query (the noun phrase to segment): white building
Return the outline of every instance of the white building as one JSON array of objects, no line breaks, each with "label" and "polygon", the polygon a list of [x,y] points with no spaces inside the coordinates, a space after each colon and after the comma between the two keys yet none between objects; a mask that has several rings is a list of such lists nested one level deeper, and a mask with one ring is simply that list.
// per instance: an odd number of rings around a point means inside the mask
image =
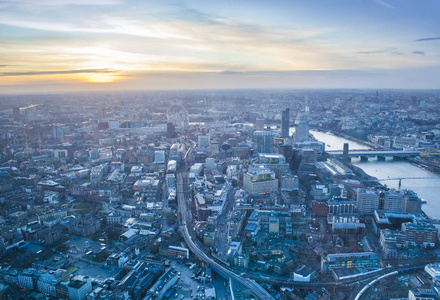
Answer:
[{"label": "white building", "polygon": [[275,173],[268,169],[263,166],[254,166],[249,168],[249,171],[243,175],[243,186],[246,191],[251,194],[267,193],[274,192],[278,190],[278,181],[275,177]]},{"label": "white building", "polygon": [[433,263],[425,266],[424,270],[429,274],[434,282],[439,281],[440,281],[440,263]]},{"label": "white building", "polygon": [[161,150],[159,150],[154,152],[155,158],[155,162],[160,164],[161,163],[165,163],[165,151]]},{"label": "white building", "polygon": [[69,300],[82,300],[86,298],[88,294],[92,292],[92,289],[91,278],[87,276],[76,276],[69,282],[68,286],[68,290]]}]

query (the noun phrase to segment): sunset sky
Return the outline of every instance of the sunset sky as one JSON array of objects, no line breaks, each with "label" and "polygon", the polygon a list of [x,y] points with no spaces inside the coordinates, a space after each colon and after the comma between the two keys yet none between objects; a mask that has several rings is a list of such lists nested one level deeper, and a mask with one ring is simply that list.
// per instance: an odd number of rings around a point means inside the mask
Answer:
[{"label": "sunset sky", "polygon": [[346,0],[264,0],[183,1],[77,0],[0,0],[0,93],[20,93],[98,90],[263,88],[440,88],[440,0]]}]

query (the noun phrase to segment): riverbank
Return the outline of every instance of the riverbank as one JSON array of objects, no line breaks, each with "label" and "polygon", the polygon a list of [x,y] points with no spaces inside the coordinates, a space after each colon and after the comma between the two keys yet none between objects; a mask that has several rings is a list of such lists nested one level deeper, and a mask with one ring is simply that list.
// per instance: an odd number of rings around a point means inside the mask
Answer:
[{"label": "riverbank", "polygon": [[420,157],[414,157],[416,158],[409,157],[407,160],[414,164],[423,168],[431,172],[438,173],[440,173],[440,166],[424,160]]},{"label": "riverbank", "polygon": [[[428,171],[435,173],[440,174],[440,165],[435,164],[426,160],[419,156],[417,157],[412,157],[402,158],[402,160],[407,161],[415,165],[423,168]],[[370,142],[358,139],[344,134],[335,132],[330,130],[325,130],[317,128],[313,128],[312,130],[320,132],[326,134],[328,134],[341,138],[351,141],[355,142],[364,146],[376,149],[379,149],[384,148],[377,145],[375,145]]]},{"label": "riverbank", "polygon": [[357,142],[355,143],[361,144],[365,146],[370,147],[374,149],[378,149],[383,148],[370,142],[353,137],[345,134],[336,132],[329,130],[325,130],[318,128],[314,128],[310,130],[313,130],[318,131],[324,133],[328,133],[338,137],[344,138],[350,141]]},{"label": "riverbank", "polygon": [[[389,188],[399,189],[399,178],[405,177],[401,182],[401,189],[406,189],[413,190],[420,198],[425,199],[427,203],[423,205],[423,210],[431,219],[440,219],[440,203],[437,196],[440,195],[440,174],[432,172],[422,167],[415,160],[413,163],[409,160],[381,160],[371,159],[367,161],[362,161],[354,157],[350,163],[372,177],[377,178],[380,184],[385,185]],[[331,148],[325,147],[329,150],[343,150],[343,144],[350,142],[351,149],[367,149],[368,147],[353,141],[328,133],[322,130],[316,131],[311,132],[319,140],[323,142],[327,145],[331,144]]]}]

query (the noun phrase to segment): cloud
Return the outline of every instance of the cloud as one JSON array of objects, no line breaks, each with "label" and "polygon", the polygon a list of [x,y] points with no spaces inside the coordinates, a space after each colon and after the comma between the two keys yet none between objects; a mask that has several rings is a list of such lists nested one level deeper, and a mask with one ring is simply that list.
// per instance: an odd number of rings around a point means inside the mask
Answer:
[{"label": "cloud", "polygon": [[6,72],[0,73],[0,76],[20,76],[39,75],[52,75],[73,74],[88,74],[92,73],[103,74],[115,73],[119,71],[118,70],[110,69],[83,69],[81,70],[69,70],[49,71],[45,71],[23,72]]},{"label": "cloud", "polygon": [[59,0],[53,1],[55,0],[40,0],[37,2],[33,0],[5,0],[2,2],[20,6],[18,7],[24,8],[28,7],[30,8],[35,6],[44,7],[57,7],[69,5],[88,6],[92,5],[99,6],[112,5],[116,5],[121,4],[124,0]]},{"label": "cloud", "polygon": [[384,1],[380,0],[374,0],[375,2],[383,6],[391,9],[395,9],[395,7],[389,4]]},{"label": "cloud", "polygon": [[431,41],[440,40],[440,37],[434,37],[430,38],[421,38],[413,41],[416,42]]},{"label": "cloud", "polygon": [[421,55],[424,56],[425,54],[425,52],[419,51],[412,51],[413,54]]},{"label": "cloud", "polygon": [[381,50],[378,50],[374,51],[362,51],[356,52],[359,54],[378,54],[385,53],[385,51]]},{"label": "cloud", "polygon": [[397,51],[396,50],[398,49],[394,48],[388,48],[386,49],[379,50],[365,51],[358,51],[357,54],[387,54],[398,55],[402,55],[405,53]]}]

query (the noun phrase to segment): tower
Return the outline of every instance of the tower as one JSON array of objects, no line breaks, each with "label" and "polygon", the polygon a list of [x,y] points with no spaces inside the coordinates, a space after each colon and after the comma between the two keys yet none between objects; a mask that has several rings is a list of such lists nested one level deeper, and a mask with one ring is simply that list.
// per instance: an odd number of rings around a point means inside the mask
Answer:
[{"label": "tower", "polygon": [[264,119],[262,118],[258,118],[256,119],[256,123],[255,130],[258,131],[263,131],[264,129]]},{"label": "tower", "polygon": [[343,163],[346,165],[348,165],[350,161],[349,152],[349,145],[348,143],[344,143],[343,146]]},{"label": "tower", "polygon": [[272,153],[273,143],[273,137],[272,132],[268,131],[257,131],[255,132],[254,132],[255,152],[258,153]]},{"label": "tower", "polygon": [[307,114],[305,114],[299,113],[295,122],[296,129],[295,130],[295,142],[298,143],[305,142],[309,140],[309,123],[308,119]]},{"label": "tower", "polygon": [[16,121],[20,119],[20,108],[18,107],[14,107],[13,110],[13,117],[15,121],[16,119]]},{"label": "tower", "polygon": [[175,127],[173,123],[172,122],[168,122],[167,125],[167,137],[170,138],[174,138],[175,136]]},{"label": "tower", "polygon": [[282,110],[281,127],[281,136],[282,138],[286,138],[289,137],[289,133],[290,117],[290,110],[291,109],[287,108],[283,111]]}]

